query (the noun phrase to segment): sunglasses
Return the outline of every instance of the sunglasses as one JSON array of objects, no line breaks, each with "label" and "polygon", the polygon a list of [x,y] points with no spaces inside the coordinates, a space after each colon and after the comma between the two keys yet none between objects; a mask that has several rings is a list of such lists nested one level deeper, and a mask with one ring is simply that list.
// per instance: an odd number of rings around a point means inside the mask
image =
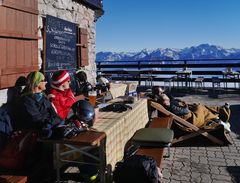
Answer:
[{"label": "sunglasses", "polygon": [[39,82],[48,82],[46,81],[48,80],[44,79]]}]

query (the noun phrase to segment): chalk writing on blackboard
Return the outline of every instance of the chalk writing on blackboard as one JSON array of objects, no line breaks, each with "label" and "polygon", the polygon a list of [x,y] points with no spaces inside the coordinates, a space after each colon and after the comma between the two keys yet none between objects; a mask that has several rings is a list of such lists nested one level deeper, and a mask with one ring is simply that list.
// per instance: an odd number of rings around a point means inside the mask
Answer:
[{"label": "chalk writing on blackboard", "polygon": [[45,71],[50,71],[62,69],[67,69],[67,70],[76,68],[76,43],[77,39],[76,30],[76,24],[73,23],[68,21],[64,20],[48,15],[47,14],[46,21],[46,56]]}]

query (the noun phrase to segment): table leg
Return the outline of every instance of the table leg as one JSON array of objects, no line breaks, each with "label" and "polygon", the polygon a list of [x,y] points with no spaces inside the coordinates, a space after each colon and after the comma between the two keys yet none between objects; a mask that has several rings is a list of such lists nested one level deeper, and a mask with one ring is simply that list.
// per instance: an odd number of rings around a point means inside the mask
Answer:
[{"label": "table leg", "polygon": [[106,164],[106,160],[105,156],[106,158],[105,151],[105,140],[101,140],[99,149],[100,159],[100,167],[99,171],[100,177],[100,183],[105,183],[105,174]]},{"label": "table leg", "polygon": [[237,85],[236,84],[237,77],[234,75],[234,87],[235,89]]},{"label": "table leg", "polygon": [[224,88],[227,89],[227,82],[228,76],[223,75]]},{"label": "table leg", "polygon": [[56,159],[56,177],[57,175],[56,179],[57,177],[57,182],[60,183],[60,145],[59,144],[55,144],[54,147],[55,147]]},{"label": "table leg", "polygon": [[186,74],[185,77],[185,84],[186,88],[187,88],[191,87],[188,85],[190,85],[188,76]]}]

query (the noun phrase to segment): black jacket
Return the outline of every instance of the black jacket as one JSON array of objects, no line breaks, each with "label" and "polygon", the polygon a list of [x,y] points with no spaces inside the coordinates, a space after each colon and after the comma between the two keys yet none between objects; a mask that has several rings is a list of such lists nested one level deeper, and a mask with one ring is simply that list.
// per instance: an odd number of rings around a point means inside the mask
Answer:
[{"label": "black jacket", "polygon": [[168,110],[177,115],[178,116],[182,116],[188,114],[190,112],[187,105],[185,104],[183,104],[183,102],[179,100],[175,99],[172,99],[170,102],[170,106]]},{"label": "black jacket", "polygon": [[43,95],[40,99],[38,98],[34,95],[27,95],[21,97],[18,104],[18,112],[17,110],[18,118],[18,128],[23,129],[36,129],[41,130],[39,129],[50,127],[50,128],[63,122],[62,121],[61,119],[57,114],[50,101]]},{"label": "black jacket", "polygon": [[74,92],[76,96],[79,95],[83,94],[84,96],[88,96],[88,91],[90,91],[94,88],[93,87],[88,81],[80,81],[76,76],[75,81],[75,85],[74,89],[75,88]]}]

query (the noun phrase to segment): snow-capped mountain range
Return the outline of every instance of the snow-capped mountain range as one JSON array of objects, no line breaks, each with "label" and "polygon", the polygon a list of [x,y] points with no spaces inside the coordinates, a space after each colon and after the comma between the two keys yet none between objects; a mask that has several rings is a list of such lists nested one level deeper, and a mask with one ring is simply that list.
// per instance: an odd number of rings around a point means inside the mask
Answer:
[{"label": "snow-capped mountain range", "polygon": [[201,45],[183,48],[184,49],[176,49],[168,48],[164,49],[160,48],[154,50],[144,49],[142,51],[138,52],[98,52],[96,56],[96,60],[99,61],[126,61],[147,60],[173,60],[194,59],[215,59],[236,58],[240,58],[240,49],[230,48],[232,49],[225,49],[222,47],[214,45],[205,44],[201,44]]}]

